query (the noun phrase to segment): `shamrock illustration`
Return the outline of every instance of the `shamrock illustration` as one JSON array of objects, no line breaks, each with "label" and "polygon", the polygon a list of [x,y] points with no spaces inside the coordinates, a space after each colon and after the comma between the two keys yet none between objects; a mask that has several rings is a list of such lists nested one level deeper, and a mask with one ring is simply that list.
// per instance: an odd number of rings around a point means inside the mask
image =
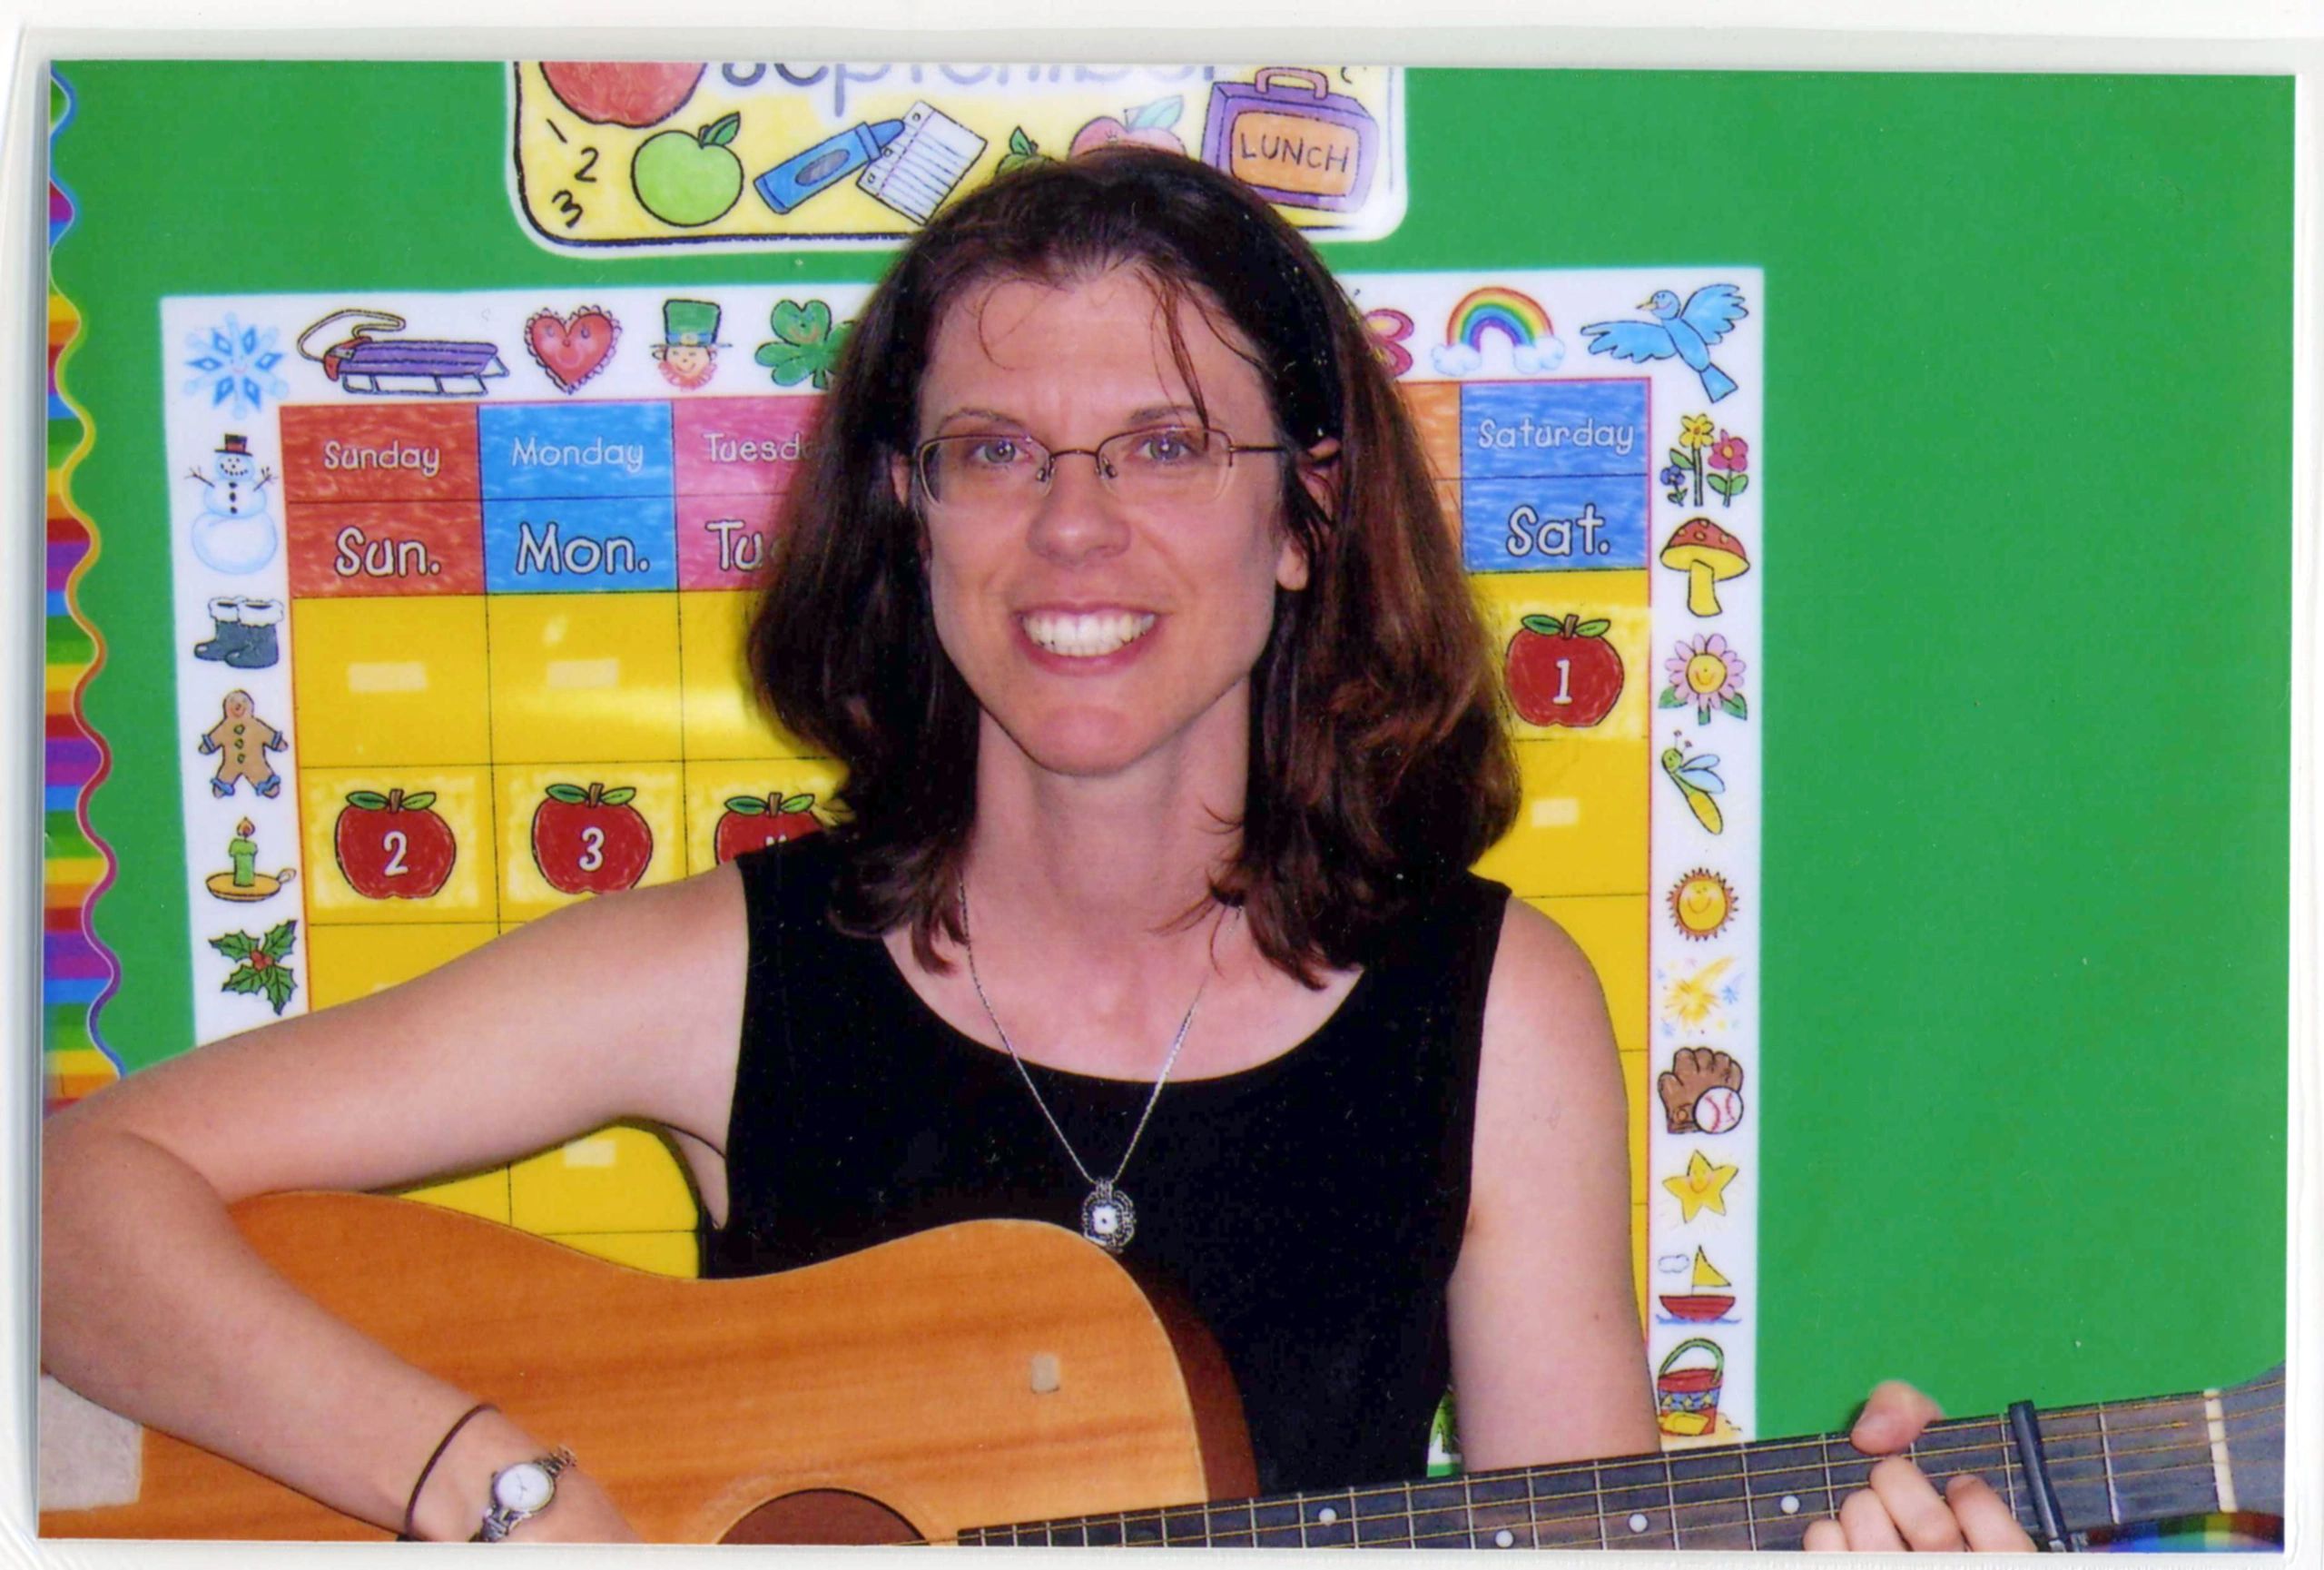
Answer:
[{"label": "shamrock illustration", "polygon": [[775,341],[762,344],[755,351],[754,361],[769,369],[775,384],[787,387],[808,381],[817,391],[825,389],[852,321],[834,325],[830,306],[818,299],[803,305],[785,299],[773,306],[769,321]]},{"label": "shamrock illustration", "polygon": [[221,988],[230,992],[263,994],[279,1017],[296,990],[296,982],[286,963],[295,943],[296,920],[288,920],[270,929],[261,940],[239,931],[208,940],[210,946],[238,963]]}]

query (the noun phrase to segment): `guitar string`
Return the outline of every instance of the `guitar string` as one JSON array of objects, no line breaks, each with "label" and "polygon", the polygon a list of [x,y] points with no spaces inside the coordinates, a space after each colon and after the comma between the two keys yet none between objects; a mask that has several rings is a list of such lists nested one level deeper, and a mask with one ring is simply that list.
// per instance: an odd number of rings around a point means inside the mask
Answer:
[{"label": "guitar string", "polygon": [[[1304,1542],[1308,1526],[1314,1523],[1309,1506],[1349,1504],[1351,1534],[1355,1521],[1392,1522],[1403,1516],[1436,1513],[1443,1509],[1473,1515],[1480,1509],[1490,1511],[1541,1503],[1541,1496],[1529,1495],[1529,1498],[1487,1501],[1482,1507],[1472,1502],[1465,1506],[1450,1503],[1424,1510],[1389,1511],[1365,1518],[1354,1508],[1359,1501],[1384,1498],[1401,1488],[1408,1496],[1412,1487],[1462,1486],[1472,1479],[1449,1478],[1428,1483],[1353,1489],[1312,1496],[1303,1494],[1296,1496],[1300,1516],[1297,1521],[1229,1529],[1236,1535],[1246,1531],[1300,1532]],[[1994,1466],[2014,1477],[2020,1470],[2000,1418],[1953,1419],[1947,1426],[1955,1432],[1969,1425],[1994,1424],[1996,1437],[1982,1444],[1924,1449],[1915,1447],[1907,1454],[1916,1460],[1930,1461],[1947,1455],[1965,1455],[1991,1449],[2000,1456]],[[2097,1456],[2053,1457],[2048,1469],[2054,1483],[2069,1487],[2099,1481],[2105,1476],[2091,1476],[2078,1475]],[[2142,1482],[2181,1473],[2201,1473],[2210,1471],[2208,1454],[2201,1458],[2181,1462],[2166,1467],[2147,1468],[2133,1475]],[[1530,1525],[1555,1526],[1587,1522],[1594,1524],[1625,1513],[1620,1511],[1594,1511],[1573,1515],[1531,1517]],[[1271,1501],[1263,1506],[1249,1502],[1172,1507],[1201,1515],[1206,1523],[1221,1510],[1251,1510],[1263,1507],[1289,1508],[1292,1501]],[[1680,1525],[1679,1513],[1733,1507],[1734,1500],[1679,1501],[1669,1512],[1675,1527]],[[1482,1476],[1525,1476],[1529,1483],[1541,1476],[1576,1476],[1585,1471],[1600,1471],[1597,1464],[1585,1463],[1576,1467],[1551,1472],[1486,1474]],[[2187,1448],[2183,1444],[2166,1444],[2117,1448],[2115,1454],[2122,1456],[2166,1455]],[[1752,1472],[1745,1468],[1733,1473],[1709,1473],[1689,1482],[1743,1482],[1748,1502]],[[1475,1527],[1464,1526],[1395,1539],[1398,1544],[1472,1535]],[[1677,1481],[1675,1474],[1659,1482],[1649,1476],[1634,1483],[1616,1484],[1616,1489],[1673,1489]],[[1768,1442],[1770,1448],[1827,1448],[1838,1436],[1827,1439],[1810,1437],[1790,1442]],[[1040,1524],[1051,1536],[1056,1529],[1084,1529],[1097,1518],[1086,1516]],[[1668,1461],[1678,1457],[1647,1457],[1620,1460],[1610,1465],[1649,1469],[1661,1466],[1668,1472]],[[1154,1526],[1158,1533],[1167,1533],[1163,1511],[1137,1513],[1139,1524]],[[2115,1436],[2142,1432],[2166,1432],[2193,1424],[2149,1424],[2139,1429],[2113,1430]],[[1843,1459],[1846,1466],[1860,1465],[1867,1471],[1878,1458],[1853,1455]],[[1755,1526],[1759,1518],[1755,1512],[1743,1519],[1709,1523],[1712,1526]],[[1129,1524],[1129,1513],[1122,1513],[1108,1525],[1118,1524],[1127,1541]],[[2280,1407],[2255,1409],[2238,1417],[2255,1417],[2282,1411]],[[1802,1467],[1785,1467],[1758,1474],[1763,1477]],[[1777,1526],[1797,1516],[1768,1517],[1768,1524]],[[1603,1496],[1602,1476],[1591,1491]],[[1215,1535],[1215,1528],[1206,1526],[1206,1535]],[[1827,1498],[1839,1488],[1827,1486]],[[1744,1452],[1737,1451],[1736,1459],[1742,1460]],[[999,1527],[990,1530],[1009,1531],[1013,1528]]]}]

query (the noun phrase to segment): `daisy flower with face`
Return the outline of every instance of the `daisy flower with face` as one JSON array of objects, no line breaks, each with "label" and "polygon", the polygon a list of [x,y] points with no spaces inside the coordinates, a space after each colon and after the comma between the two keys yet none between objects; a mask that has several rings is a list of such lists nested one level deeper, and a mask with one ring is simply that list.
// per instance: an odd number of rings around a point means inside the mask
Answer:
[{"label": "daisy flower with face", "polygon": [[1721,634],[1710,633],[1679,641],[1664,667],[1670,684],[1660,699],[1662,707],[1694,706],[1700,724],[1708,724],[1715,708],[1738,718],[1748,717],[1748,708],[1740,688],[1747,664],[1733,652]]}]

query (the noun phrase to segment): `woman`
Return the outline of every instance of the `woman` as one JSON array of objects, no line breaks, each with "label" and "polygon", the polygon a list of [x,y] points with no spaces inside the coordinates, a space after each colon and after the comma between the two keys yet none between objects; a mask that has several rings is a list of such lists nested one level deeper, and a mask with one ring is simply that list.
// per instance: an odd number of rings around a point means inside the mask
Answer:
[{"label": "woman", "polygon": [[[819,846],[773,848],[696,879],[574,906],[396,992],[204,1048],[55,1119],[45,1168],[44,1350],[51,1370],[96,1399],[252,1465],[358,1516],[443,1538],[476,1532],[500,1472],[552,1445],[320,1315],[247,1254],[222,1210],[241,1195],[290,1187],[377,1188],[511,1158],[624,1116],[665,1127],[699,1186],[711,1274],[797,1264],[966,1215],[1018,1214],[1071,1225],[1194,1298],[1238,1375],[1265,1488],[1411,1475],[1447,1371],[1461,1390],[1462,1450],[1472,1467],[1648,1451],[1656,1442],[1630,1291],[1624,1099],[1602,999],[1586,959],[1551,923],[1464,869],[1508,824],[1516,790],[1482,638],[1413,438],[1352,310],[1296,234],[1236,183],[1179,157],[1126,149],[1019,173],[960,202],[911,247],[856,323],[751,642],[754,672],[780,717],[846,764],[853,820]],[[1856,1545],[2003,1545],[2016,1530],[1989,1490],[1956,1493],[1957,1516],[1899,1463],[1829,1533]],[[547,1541],[628,1535],[582,1459],[515,1535]],[[1927,1415],[1902,1387],[1876,1395],[1869,1437],[1900,1445]]]}]

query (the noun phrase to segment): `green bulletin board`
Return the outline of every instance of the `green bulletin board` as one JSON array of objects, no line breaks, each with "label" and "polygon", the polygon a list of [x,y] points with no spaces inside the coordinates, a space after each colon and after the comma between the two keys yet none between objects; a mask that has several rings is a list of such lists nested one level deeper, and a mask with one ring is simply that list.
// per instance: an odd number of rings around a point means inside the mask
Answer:
[{"label": "green bulletin board", "polygon": [[[1758,1432],[1834,1428],[1876,1378],[1907,1375],[1960,1412],[2154,1393],[2238,1381],[2281,1359],[2284,1348],[2293,88],[2289,78],[1427,71],[1403,73],[1407,205],[1384,238],[1322,242],[1342,272],[1748,265],[1765,279],[1767,403],[1755,476],[1779,529],[1780,570],[1766,575],[1766,685],[1751,695],[1764,752],[1758,1182]],[[191,1011],[178,736],[145,716],[175,712],[161,391],[181,375],[159,355],[158,302],[167,295],[699,285],[776,278],[802,289],[874,280],[885,251],[559,255],[529,236],[510,205],[507,64],[82,62],[59,65],[74,107],[53,148],[73,216],[53,276],[78,321],[61,376],[94,436],[71,469],[70,501],[102,542],[73,578],[74,605],[104,650],[78,714],[110,750],[109,773],[82,804],[51,797],[51,907],[81,906],[121,971],[94,1025],[102,1051],[132,1072],[186,1047]],[[97,1045],[51,993],[50,1069]],[[51,743],[59,733],[57,671],[93,648],[52,620]],[[92,885],[83,826],[113,857],[110,886]]]}]

